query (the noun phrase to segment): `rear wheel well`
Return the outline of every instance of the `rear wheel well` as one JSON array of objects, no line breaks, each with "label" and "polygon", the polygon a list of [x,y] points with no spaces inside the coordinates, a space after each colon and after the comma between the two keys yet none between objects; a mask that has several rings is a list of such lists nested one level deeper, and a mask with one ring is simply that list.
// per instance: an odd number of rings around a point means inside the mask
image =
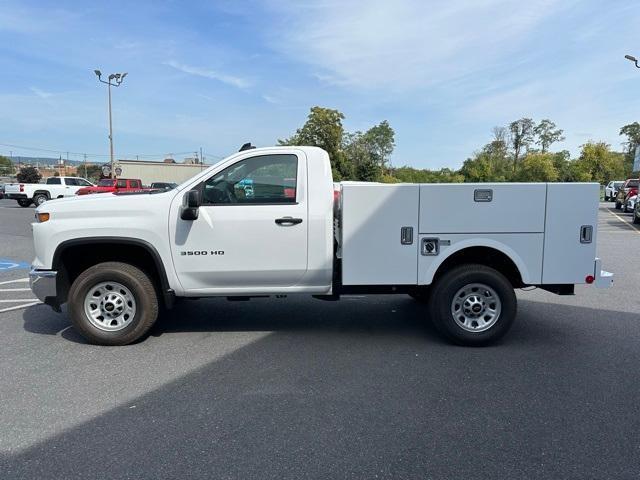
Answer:
[{"label": "rear wheel well", "polygon": [[33,197],[34,198],[38,195],[44,195],[49,199],[50,199],[50,195],[48,191],[44,190],[38,190],[34,192]]},{"label": "rear wheel well", "polygon": [[125,240],[117,242],[107,241],[91,241],[59,245],[54,256],[53,269],[59,272],[57,282],[58,301],[61,305],[67,300],[69,289],[77,277],[88,268],[99,263],[114,261],[130,264],[135,266],[147,274],[150,278],[157,290],[159,298],[164,300],[165,306],[170,306],[169,288],[165,270],[155,249],[148,244]]},{"label": "rear wheel well", "polygon": [[434,277],[434,282],[445,273],[455,267],[465,264],[480,264],[495,269],[504,275],[510,282],[514,288],[519,288],[525,286],[519,270],[511,258],[504,253],[496,249],[489,247],[469,247],[456,252],[446,259],[438,268]]}]

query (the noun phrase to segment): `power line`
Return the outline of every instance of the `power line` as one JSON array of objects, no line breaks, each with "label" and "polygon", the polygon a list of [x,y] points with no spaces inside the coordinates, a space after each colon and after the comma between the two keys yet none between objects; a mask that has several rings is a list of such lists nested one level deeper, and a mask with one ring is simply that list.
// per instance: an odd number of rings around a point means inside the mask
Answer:
[{"label": "power line", "polygon": [[[50,148],[37,147],[20,145],[5,143],[0,143],[0,146],[19,149],[23,150],[36,151],[51,153],[58,155],[67,155],[76,156],[84,158],[85,155],[91,157],[104,157],[108,158],[110,154],[103,154],[83,152],[78,152],[63,150],[57,150]],[[117,156],[123,158],[132,157],[163,158],[169,155],[192,155],[194,150],[185,150],[187,151],[175,152],[167,152],[156,154],[122,154]],[[209,156],[220,158],[224,158],[222,156],[210,155]]]}]

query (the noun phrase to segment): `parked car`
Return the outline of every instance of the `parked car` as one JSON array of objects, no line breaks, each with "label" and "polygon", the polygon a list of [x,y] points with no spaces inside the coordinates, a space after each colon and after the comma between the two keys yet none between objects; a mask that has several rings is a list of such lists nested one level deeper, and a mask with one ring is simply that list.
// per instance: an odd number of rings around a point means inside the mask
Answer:
[{"label": "parked car", "polygon": [[151,191],[152,190],[171,190],[177,187],[177,183],[163,182],[152,182],[150,186]]},{"label": "parked car", "polygon": [[141,180],[139,179],[131,179],[120,178],[116,179],[105,179],[99,180],[98,185],[80,189],[76,193],[76,195],[83,195],[114,192],[135,191],[144,191]]},{"label": "parked car", "polygon": [[624,183],[620,188],[616,196],[615,203],[615,208],[619,210],[623,208],[628,198],[629,197],[637,194],[640,181],[639,179],[627,179]]},{"label": "parked car", "polygon": [[629,197],[628,198],[625,202],[623,209],[624,213],[634,212],[635,208],[635,204],[637,203],[637,194]]},{"label": "parked car", "polygon": [[4,198],[5,187],[4,184],[0,184],[0,200]]},{"label": "parked car", "polygon": [[84,178],[74,177],[49,177],[42,183],[10,183],[5,186],[5,197],[16,200],[21,207],[28,207],[33,203],[38,206],[44,203],[48,200],[53,199],[74,196],[78,190],[87,187],[91,187],[94,185]]},{"label": "parked car", "polygon": [[486,345],[504,336],[517,315],[516,288],[533,285],[557,294],[574,294],[574,284],[612,285],[613,275],[602,270],[596,251],[600,186],[596,183],[539,183],[389,184],[358,182],[333,183],[328,153],[320,148],[295,146],[244,150],[197,174],[178,189],[154,196],[151,191],[128,195],[93,195],[80,202],[52,202],[37,208],[37,221],[33,226],[35,256],[30,273],[30,285],[37,298],[58,311],[64,303],[75,328],[93,343],[105,345],[126,345],[146,335],[164,306],[170,309],[176,297],[226,296],[236,300],[269,295],[308,294],[333,302],[346,294],[407,294],[429,306],[422,314],[453,342],[466,345]]},{"label": "parked car", "polygon": [[638,199],[636,198],[635,206],[633,212],[633,223],[637,225],[640,224],[640,201],[636,200]]},{"label": "parked car", "polygon": [[604,199],[606,201],[614,201],[617,195],[619,189],[624,183],[624,181],[610,181],[605,188],[605,192]]}]

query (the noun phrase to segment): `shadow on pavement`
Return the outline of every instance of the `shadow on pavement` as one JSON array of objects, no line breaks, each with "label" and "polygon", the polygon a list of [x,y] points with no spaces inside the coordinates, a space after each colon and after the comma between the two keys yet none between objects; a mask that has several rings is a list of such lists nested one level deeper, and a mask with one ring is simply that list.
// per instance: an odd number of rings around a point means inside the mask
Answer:
[{"label": "shadow on pavement", "polygon": [[[182,306],[160,322],[155,334],[187,331],[210,332],[234,330],[274,331],[270,335],[136,399],[1,461],[2,478],[222,478],[255,479],[347,478],[634,478],[640,470],[640,408],[636,400],[640,395],[640,323],[636,314],[524,301],[520,301],[520,319],[502,345],[482,349],[456,348],[444,343],[419,322],[421,307],[406,298],[377,297],[341,306],[294,299],[291,304],[268,301],[237,305],[217,300]],[[41,321],[54,323],[36,333],[51,334],[64,323],[46,316]],[[30,310],[25,312],[25,326],[35,330]]]}]

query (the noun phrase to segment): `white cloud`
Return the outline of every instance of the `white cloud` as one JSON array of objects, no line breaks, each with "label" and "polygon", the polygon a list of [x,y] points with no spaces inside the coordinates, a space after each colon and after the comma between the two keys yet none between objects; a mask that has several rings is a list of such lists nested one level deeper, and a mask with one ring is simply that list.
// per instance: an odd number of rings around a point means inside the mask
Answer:
[{"label": "white cloud", "polygon": [[412,0],[329,1],[318,3],[273,1],[268,4],[283,20],[271,39],[275,48],[320,70],[315,76],[330,83],[365,88],[388,88],[399,90],[437,84],[484,69],[486,65],[503,60],[546,19],[562,8],[568,8],[572,2],[556,0],[540,0],[515,4],[512,0],[465,0],[453,2]]},{"label": "white cloud", "polygon": [[172,60],[170,61],[163,62],[163,64],[188,74],[216,80],[234,87],[244,89],[251,86],[251,82],[247,79],[222,73],[213,70],[200,67],[187,65]]},{"label": "white cloud", "polygon": [[30,90],[37,96],[43,99],[47,99],[53,96],[53,93],[48,92],[43,90],[36,87],[30,87]]}]

